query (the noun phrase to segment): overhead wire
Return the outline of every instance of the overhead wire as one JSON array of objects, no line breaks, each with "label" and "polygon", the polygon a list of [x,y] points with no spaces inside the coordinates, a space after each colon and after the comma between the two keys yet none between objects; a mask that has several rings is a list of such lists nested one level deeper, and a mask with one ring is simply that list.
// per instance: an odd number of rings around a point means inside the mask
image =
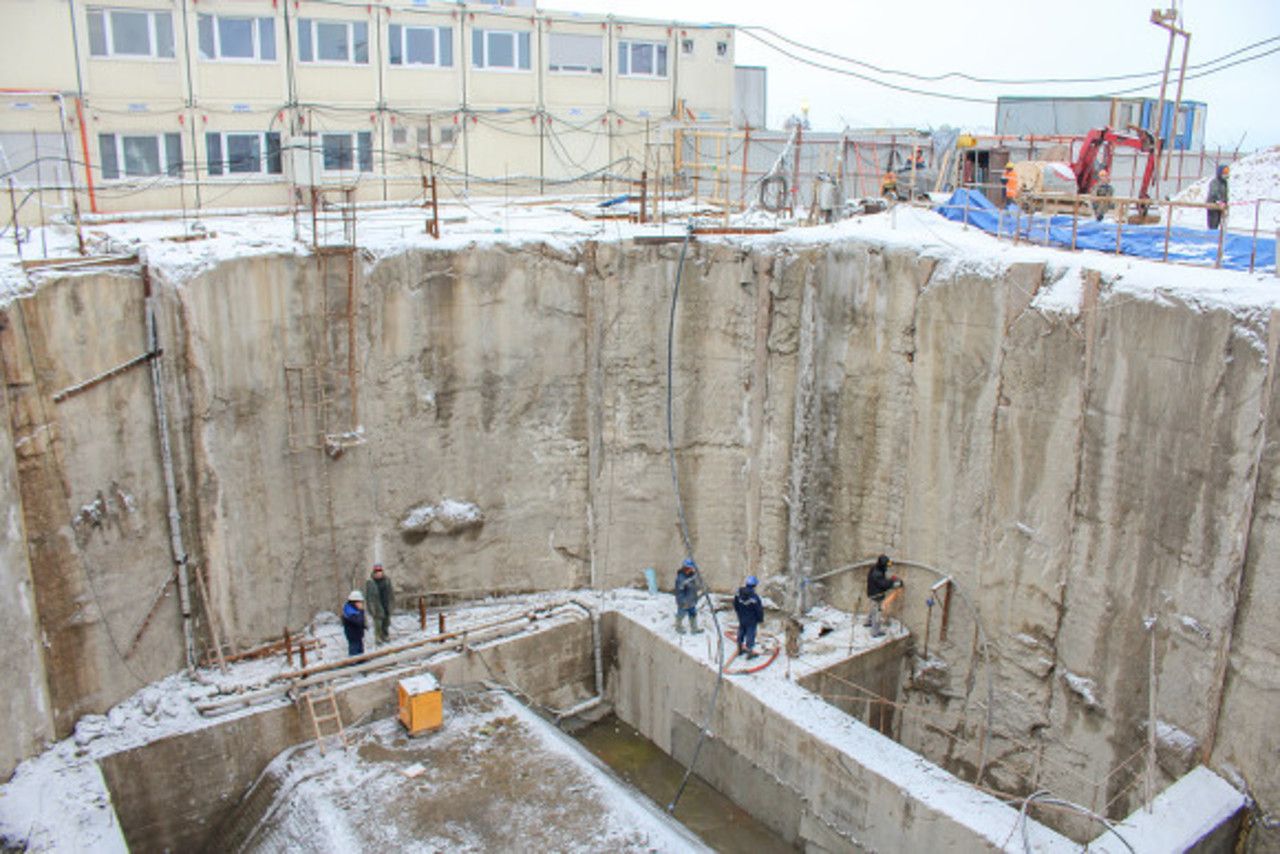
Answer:
[{"label": "overhead wire", "polygon": [[[929,75],[879,66],[866,61],[813,46],[788,37],[768,27],[750,25],[737,28],[751,36],[753,30],[758,30],[786,43],[813,53],[853,64],[884,75],[898,76],[922,82],[939,82],[949,79],[955,79],[978,83],[1005,85],[1027,85],[1097,83],[1146,78],[1150,77],[1159,78],[1164,74],[1163,70],[1084,77],[1012,78],[986,77],[953,70],[934,75]],[[1188,66],[1188,70],[1196,70],[1210,66],[1239,54],[1270,43],[1280,41],[1280,35],[1276,35],[1234,50],[1216,58]]]}]

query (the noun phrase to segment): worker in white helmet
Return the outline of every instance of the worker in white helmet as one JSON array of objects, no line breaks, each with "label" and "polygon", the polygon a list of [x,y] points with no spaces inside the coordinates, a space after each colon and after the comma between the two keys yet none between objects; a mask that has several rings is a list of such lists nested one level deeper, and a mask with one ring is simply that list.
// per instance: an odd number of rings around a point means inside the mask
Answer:
[{"label": "worker in white helmet", "polygon": [[363,654],[363,639],[367,623],[364,608],[364,594],[358,590],[354,590],[350,594],[342,610],[342,619],[344,632],[348,643],[348,656],[354,656]]}]

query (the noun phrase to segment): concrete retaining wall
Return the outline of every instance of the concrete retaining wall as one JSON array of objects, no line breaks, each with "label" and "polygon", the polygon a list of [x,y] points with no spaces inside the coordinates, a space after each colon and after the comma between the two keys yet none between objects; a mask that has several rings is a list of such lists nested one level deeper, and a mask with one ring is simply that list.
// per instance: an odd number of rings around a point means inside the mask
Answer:
[{"label": "concrete retaining wall", "polygon": [[[238,803],[273,758],[287,748],[314,737],[303,705],[286,704],[214,719],[202,730],[169,737],[98,760],[130,850],[138,852],[223,850],[220,843]],[[488,680],[514,685],[538,702],[556,706],[568,705],[592,691],[594,675],[590,620],[580,620],[547,627],[468,652],[443,654],[428,664],[445,687]],[[393,673],[373,675],[335,686],[341,714],[346,724],[393,715],[396,710],[395,683],[410,671],[403,668]]]},{"label": "concrete retaining wall", "polygon": [[[676,319],[675,430],[687,517],[708,579],[728,590],[744,572],[818,571],[885,551],[947,571],[982,616],[992,668],[980,665],[977,614],[958,601],[948,642],[933,647],[947,671],[903,698],[931,704],[945,733],[903,725],[902,740],[960,773],[978,770],[977,728],[992,701],[991,784],[1017,792],[1043,785],[1122,815],[1135,805],[1131,774],[1105,777],[1145,744],[1146,685],[1156,685],[1158,716],[1191,751],[1162,750],[1163,784],[1201,759],[1238,777],[1272,813],[1280,807],[1268,710],[1280,705],[1274,638],[1280,637],[1276,435],[1275,362],[1279,324],[1267,306],[1232,313],[1088,276],[1075,309],[1040,311],[1031,299],[1070,270],[851,239],[828,245],[692,245]],[[210,607],[198,609],[197,634],[207,642],[210,617],[243,645],[274,636],[335,605],[378,556],[405,593],[632,583],[644,566],[673,566],[681,552],[665,452],[665,318],[680,248],[594,242],[567,249],[525,245],[357,258],[356,346],[361,440],[335,460],[314,448],[291,454],[285,367],[331,361],[347,330],[322,318],[338,289],[313,257],[249,257],[155,274],[186,545],[210,582]],[[10,384],[6,390],[17,480],[0,480],[7,505],[21,507],[39,622],[6,675],[25,675],[43,638],[49,712],[35,693],[17,705],[18,752],[32,750],[53,717],[57,735],[181,664],[181,626],[168,578],[172,570],[147,371],[138,368],[57,406],[52,394],[141,352],[141,279],[136,270],[48,275],[0,335]],[[410,508],[450,498],[476,503],[483,526],[407,535],[398,526]],[[909,574],[904,621],[922,636],[927,574]],[[1145,616],[1157,616],[1155,679],[1147,673]],[[854,605],[856,582],[836,581],[828,592],[840,605]],[[156,596],[161,602],[134,651],[128,650]]]}]

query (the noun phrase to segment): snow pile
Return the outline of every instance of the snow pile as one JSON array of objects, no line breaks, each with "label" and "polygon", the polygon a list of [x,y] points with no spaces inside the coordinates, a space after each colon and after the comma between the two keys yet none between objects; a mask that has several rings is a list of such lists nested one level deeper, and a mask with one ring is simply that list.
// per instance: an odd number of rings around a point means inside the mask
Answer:
[{"label": "snow pile", "polygon": [[400,523],[401,530],[407,533],[430,534],[428,533],[450,534],[483,525],[485,518],[479,507],[473,503],[446,498],[435,504],[425,504],[412,509]]},{"label": "snow pile", "polygon": [[[1280,229],[1280,146],[1274,146],[1251,154],[1229,165],[1229,209],[1228,226],[1231,231],[1252,233],[1256,214],[1260,236],[1275,236],[1276,229]],[[1207,222],[1204,209],[1190,208],[1186,209],[1174,209],[1174,224],[1204,228]],[[1173,198],[1177,201],[1205,202],[1211,178],[1211,174],[1185,189]]]},{"label": "snow pile", "polygon": [[1084,703],[1086,707],[1095,710],[1102,710],[1102,706],[1096,695],[1096,684],[1093,680],[1068,671],[1062,671],[1062,677],[1067,685]]}]

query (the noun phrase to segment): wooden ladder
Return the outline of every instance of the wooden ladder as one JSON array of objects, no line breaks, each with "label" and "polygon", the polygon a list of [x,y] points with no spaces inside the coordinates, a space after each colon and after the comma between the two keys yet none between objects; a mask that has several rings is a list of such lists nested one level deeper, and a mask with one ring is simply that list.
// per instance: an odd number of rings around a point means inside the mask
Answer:
[{"label": "wooden ladder", "polygon": [[[331,682],[325,682],[322,690],[319,686],[303,694],[306,703],[316,741],[323,756],[325,739],[336,735],[343,748],[347,746],[347,737]],[[326,731],[325,726],[332,723],[335,728]],[[326,707],[331,711],[327,713],[322,713]]]}]

